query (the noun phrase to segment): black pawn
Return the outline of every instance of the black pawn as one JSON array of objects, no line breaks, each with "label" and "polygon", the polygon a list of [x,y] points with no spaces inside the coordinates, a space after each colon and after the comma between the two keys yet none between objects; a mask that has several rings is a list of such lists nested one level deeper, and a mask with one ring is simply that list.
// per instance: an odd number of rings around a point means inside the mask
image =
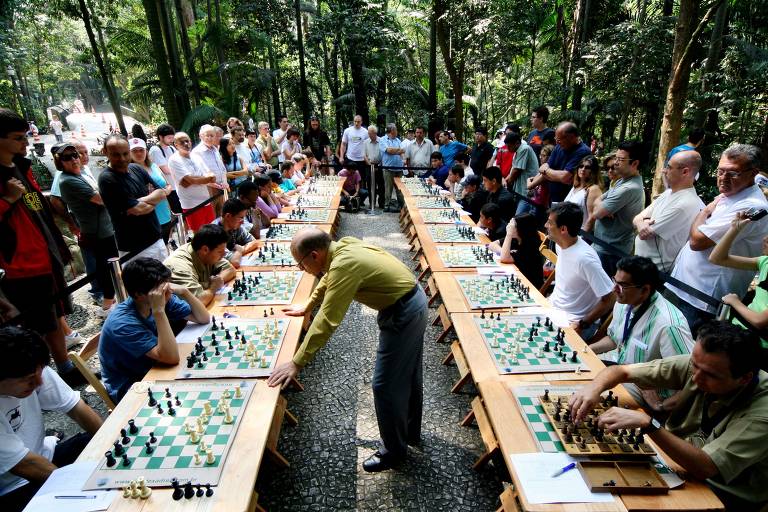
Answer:
[{"label": "black pawn", "polygon": [[183,497],[184,493],[179,484],[178,479],[174,478],[171,481],[173,489],[173,493],[172,496],[173,500],[177,501],[181,499]]},{"label": "black pawn", "polygon": [[204,361],[208,361],[207,352],[203,352],[202,356],[202,360]]},{"label": "black pawn", "polygon": [[126,445],[130,443],[130,439],[127,435],[126,429],[121,429],[120,434],[122,438],[122,440],[121,441],[123,445]]},{"label": "black pawn", "polygon": [[264,318],[268,317],[267,311],[265,308],[263,315],[263,317],[266,317]]},{"label": "black pawn", "polygon": [[170,400],[167,402],[168,410],[168,414],[171,416],[175,416],[176,411],[175,410],[172,406],[172,402]]},{"label": "black pawn", "polygon": [[577,361],[577,355],[576,351],[573,351],[570,361],[573,363],[576,363]]},{"label": "black pawn", "polygon": [[[216,356],[220,356],[220,352],[218,347],[215,347],[215,350],[214,355]],[[230,345],[231,347],[231,342]]]},{"label": "black pawn", "polygon": [[107,458],[106,463],[107,467],[112,467],[116,464],[116,460],[113,455],[112,451],[107,451],[106,453],[105,451],[106,460]]},{"label": "black pawn", "polygon": [[194,490],[191,481],[188,481],[184,486],[184,497],[187,499],[191,499],[194,495]]},{"label": "black pawn", "polygon": [[199,483],[196,487],[196,497],[201,498],[199,497],[203,497],[204,493],[204,492],[201,485]]},{"label": "black pawn", "polygon": [[154,449],[152,446],[150,441],[146,441],[145,444],[146,449],[145,449],[147,454],[152,454],[154,450]]},{"label": "black pawn", "polygon": [[567,362],[567,356],[564,352],[562,355],[561,361],[563,362]]},{"label": "black pawn", "polygon": [[545,343],[543,349],[544,352],[550,352],[550,348],[549,341],[545,341]]},{"label": "black pawn", "polygon": [[127,454],[124,453],[122,456],[122,466],[126,467],[129,466],[131,461],[130,460],[127,455]]},{"label": "black pawn", "polygon": [[135,421],[131,418],[128,422],[130,434],[134,435],[138,433],[139,430],[137,426],[136,428]]},{"label": "black pawn", "polygon": [[116,441],[115,440],[113,453],[117,456],[121,456],[125,451],[120,442],[121,441]]},{"label": "black pawn", "polygon": [[157,406],[157,413],[159,414],[163,414],[164,411],[163,410],[161,406],[162,405],[158,403]]},{"label": "black pawn", "polygon": [[481,317],[479,318],[484,319],[485,319],[485,310],[483,309],[481,309]]},{"label": "black pawn", "polygon": [[169,388],[165,388],[165,397],[170,399],[171,395]]},{"label": "black pawn", "polygon": [[150,438],[149,442],[153,444],[157,442],[157,438],[155,437],[154,432],[150,432]]},{"label": "black pawn", "polygon": [[206,490],[205,495],[206,497],[210,497],[213,496],[214,492],[212,488],[211,490],[211,484],[209,483],[208,482],[205,486]]},{"label": "black pawn", "polygon": [[148,396],[149,400],[148,404],[150,407],[154,407],[155,406],[157,402],[155,398],[151,389],[148,389]]},{"label": "black pawn", "polygon": [[218,324],[217,326],[215,316],[212,316],[212,328],[213,330],[217,330],[218,328]]},{"label": "black pawn", "polygon": [[181,406],[181,402],[177,394],[175,397],[175,402],[174,402],[176,406]]},{"label": "black pawn", "polygon": [[228,348],[229,350],[233,350],[233,346],[231,341],[229,341],[228,344]]}]

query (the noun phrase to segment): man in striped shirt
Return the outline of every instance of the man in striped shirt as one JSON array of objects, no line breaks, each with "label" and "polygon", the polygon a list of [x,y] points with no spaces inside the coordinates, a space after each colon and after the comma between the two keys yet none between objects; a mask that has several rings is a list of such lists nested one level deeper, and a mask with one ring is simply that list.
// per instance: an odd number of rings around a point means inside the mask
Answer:
[{"label": "man in striped shirt", "polygon": [[[617,270],[613,280],[617,299],[613,309],[613,317],[605,337],[589,345],[607,364],[635,364],[690,353],[694,343],[688,324],[680,310],[658,293],[661,283],[657,266],[648,258],[636,256],[622,258],[617,264]],[[659,411],[665,410],[664,404],[667,399],[672,403],[672,392],[665,390],[646,392],[630,385],[626,388],[638,402]]]}]

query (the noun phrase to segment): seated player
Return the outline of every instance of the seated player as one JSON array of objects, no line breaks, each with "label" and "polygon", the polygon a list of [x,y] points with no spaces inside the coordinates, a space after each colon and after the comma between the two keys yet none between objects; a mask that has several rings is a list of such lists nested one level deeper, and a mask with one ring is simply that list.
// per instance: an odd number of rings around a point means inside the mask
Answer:
[{"label": "seated player", "polygon": [[528,213],[515,216],[506,226],[506,233],[500,248],[498,241],[493,242],[490,247],[493,251],[501,254],[501,263],[515,264],[520,271],[531,283],[537,289],[543,285],[543,257],[539,250],[540,240],[538,233],[536,218]]},{"label": "seated player", "polygon": [[260,239],[260,231],[262,227],[267,228],[271,224],[270,219],[259,210],[256,205],[260,192],[257,184],[251,181],[246,181],[238,188],[237,193],[238,198],[247,208],[243,228],[251,234],[256,239]]},{"label": "seated player", "polygon": [[163,262],[171,271],[170,281],[187,289],[206,306],[212,302],[216,293],[224,284],[235,277],[236,272],[232,265],[224,258],[226,247],[229,237],[223,227],[213,224],[209,224],[200,228],[190,243],[182,245]]},{"label": "seated player", "polygon": [[210,316],[202,303],[186,288],[170,283],[171,271],[156,260],[145,258],[138,258],[123,266],[122,279],[129,298],[116,306],[103,325],[99,345],[99,357],[101,365],[103,383],[113,401],[118,402],[134,382],[141,380],[155,363],[174,365],[179,363],[178,347],[170,323],[186,320],[202,324],[210,322]]},{"label": "seated player", "polygon": [[486,192],[481,188],[482,180],[480,176],[476,175],[465,176],[463,183],[464,184],[463,197],[458,202],[462,207],[462,209],[468,212],[474,222],[479,222],[480,210],[485,202]]},{"label": "seated player", "polygon": [[[73,463],[102,424],[102,418],[80,398],[79,392],[74,391],[49,367],[50,353],[45,341],[34,331],[13,326],[0,328],[0,352],[4,355],[0,364],[0,510],[7,512],[21,511],[55,469]],[[46,437],[42,410],[65,413],[86,431],[60,442],[54,435]]]},{"label": "seated player", "polygon": [[484,188],[486,192],[485,199],[485,204],[490,203],[497,204],[501,210],[501,218],[506,221],[512,218],[516,211],[514,198],[504,185],[501,169],[495,166],[490,166],[484,171],[482,179]]},{"label": "seated player", "polygon": [[596,332],[601,318],[611,310],[615,301],[612,281],[604,271],[595,250],[580,238],[578,234],[583,221],[583,213],[580,207],[574,203],[562,202],[550,208],[545,226],[549,238],[556,243],[558,250],[558,257],[555,270],[556,274],[554,291],[550,297],[552,306],[565,312],[571,325],[583,339],[588,341]]},{"label": "seated player", "polygon": [[260,191],[255,203],[255,207],[259,209],[266,218],[270,220],[277,218],[282,207],[278,199],[272,192],[272,181],[270,177],[265,175],[257,174],[254,178],[254,182]]},{"label": "seated player", "polygon": [[284,181],[281,172],[277,168],[267,172],[267,177],[271,179],[270,188],[273,197],[280,206],[289,206],[290,202],[287,196],[280,187]]},{"label": "seated player", "polygon": [[[658,268],[648,257],[630,256],[619,260],[613,281],[616,303],[613,308],[613,317],[606,336],[589,345],[606,362],[621,364],[633,364],[690,353],[693,347],[693,338],[685,318],[678,309],[658,292],[661,285]],[[670,390],[651,391],[642,395],[635,386],[626,387],[635,400],[660,414],[669,408],[668,401],[674,392]]]},{"label": "seated player", "polygon": [[768,501],[768,442],[768,374],[758,368],[760,353],[759,343],[754,335],[729,323],[710,320],[700,327],[692,353],[638,364],[610,366],[599,373],[592,382],[573,395],[570,400],[571,413],[577,422],[583,420],[599,401],[601,393],[623,383],[630,382],[641,388],[664,388],[680,390],[678,402],[664,423],[641,411],[616,407],[607,410],[598,418],[598,425],[608,431],[639,428],[668,456],[694,478],[705,480],[729,511],[747,512],[760,510]]},{"label": "seated player", "polygon": [[492,242],[502,239],[506,236],[507,223],[501,219],[501,209],[497,204],[491,203],[487,203],[481,208],[478,226],[485,229],[488,232],[488,236]]},{"label": "seated player", "polygon": [[445,188],[445,182],[449,173],[449,167],[443,163],[443,155],[439,151],[435,151],[431,154],[430,159],[431,169],[425,172],[421,177],[428,178],[431,183],[436,184],[441,188]]},{"label": "seated player", "polygon": [[361,187],[361,177],[359,172],[356,168],[352,167],[349,169],[345,168],[340,171],[338,175],[346,178],[342,184],[341,199],[341,205],[345,207],[349,204],[352,198],[357,198],[357,203],[358,207],[363,204],[368,196],[368,191]]},{"label": "seated player", "polygon": [[280,170],[282,178],[281,182],[279,185],[280,190],[286,195],[295,195],[298,191],[292,179],[294,174],[294,166],[292,161],[286,161],[280,164]]},{"label": "seated player", "polygon": [[258,243],[256,239],[244,227],[245,218],[248,208],[240,199],[231,198],[224,203],[222,210],[222,217],[215,219],[214,224],[222,226],[226,232],[228,236],[224,258],[235,268],[240,268],[240,263],[243,256],[255,249]]},{"label": "seated player", "polygon": [[459,164],[454,164],[454,166],[450,169],[448,177],[446,181],[446,186],[449,191],[457,201],[463,197],[464,193],[464,186],[462,182],[464,178],[464,167]]}]

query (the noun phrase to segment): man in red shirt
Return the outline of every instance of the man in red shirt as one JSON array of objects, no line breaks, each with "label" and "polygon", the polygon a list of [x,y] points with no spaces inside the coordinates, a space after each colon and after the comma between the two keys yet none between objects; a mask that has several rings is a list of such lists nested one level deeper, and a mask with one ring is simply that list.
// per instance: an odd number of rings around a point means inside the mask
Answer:
[{"label": "man in red shirt", "polygon": [[53,219],[50,205],[33,177],[30,160],[25,158],[28,142],[26,137],[27,123],[16,113],[8,109],[0,109],[0,266],[5,272],[5,277],[0,283],[0,287],[5,296],[20,312],[16,322],[39,332],[45,338],[61,376],[68,384],[73,385],[85,382],[81,375],[68,359],[64,333],[58,321],[59,317],[71,312],[71,304],[67,295],[62,293],[66,287],[62,269],[71,259],[71,255]]}]

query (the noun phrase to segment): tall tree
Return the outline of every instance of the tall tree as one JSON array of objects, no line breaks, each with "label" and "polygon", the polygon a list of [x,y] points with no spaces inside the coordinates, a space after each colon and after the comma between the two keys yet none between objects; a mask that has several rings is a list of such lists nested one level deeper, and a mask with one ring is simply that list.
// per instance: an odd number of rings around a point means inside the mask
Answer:
[{"label": "tall tree", "polygon": [[307,83],[305,59],[305,48],[302,27],[302,20],[300,0],[294,0],[294,4],[298,51],[299,57],[299,65],[300,77],[299,81],[300,95],[300,101],[302,116],[303,126],[307,127],[310,114],[309,97]]}]

